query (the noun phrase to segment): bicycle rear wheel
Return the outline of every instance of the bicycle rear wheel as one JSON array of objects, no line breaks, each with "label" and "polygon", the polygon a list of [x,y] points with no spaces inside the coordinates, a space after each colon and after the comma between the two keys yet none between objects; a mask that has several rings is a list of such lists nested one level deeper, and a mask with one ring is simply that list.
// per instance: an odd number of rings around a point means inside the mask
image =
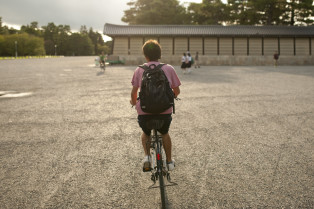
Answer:
[{"label": "bicycle rear wheel", "polygon": [[163,171],[161,170],[159,171],[158,172],[159,179],[160,189],[161,196],[162,208],[164,209],[166,206],[165,189],[165,187],[164,180]]},{"label": "bicycle rear wheel", "polygon": [[160,192],[161,196],[162,207],[163,209],[166,208],[166,204],[165,187],[163,171],[163,162],[162,157],[163,157],[162,153],[162,149],[160,145],[158,146],[157,159],[157,169],[159,181]]}]

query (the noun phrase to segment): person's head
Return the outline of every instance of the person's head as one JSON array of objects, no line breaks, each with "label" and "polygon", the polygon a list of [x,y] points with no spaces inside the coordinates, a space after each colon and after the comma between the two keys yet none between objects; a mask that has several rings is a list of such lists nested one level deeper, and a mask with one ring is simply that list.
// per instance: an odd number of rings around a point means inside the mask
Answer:
[{"label": "person's head", "polygon": [[159,43],[155,40],[149,40],[145,42],[142,48],[144,55],[148,61],[159,61],[157,60],[161,58],[161,47]]},{"label": "person's head", "polygon": [[188,52],[188,56],[191,56],[190,52],[189,54]]},{"label": "person's head", "polygon": [[183,53],[183,56],[186,56],[186,53]]}]

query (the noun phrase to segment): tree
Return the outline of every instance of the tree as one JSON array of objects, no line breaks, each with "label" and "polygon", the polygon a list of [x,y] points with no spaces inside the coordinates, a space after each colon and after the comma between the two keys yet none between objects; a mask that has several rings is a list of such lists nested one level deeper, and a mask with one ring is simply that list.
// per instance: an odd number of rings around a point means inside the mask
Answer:
[{"label": "tree", "polygon": [[67,54],[68,48],[68,44],[67,44],[69,36],[71,35],[71,30],[69,25],[59,25],[57,26],[53,23],[49,23],[47,24],[49,25],[41,27],[43,28],[43,36],[45,41],[45,45],[46,53],[50,55],[54,55],[56,49],[59,50],[57,54],[62,55],[63,55]]},{"label": "tree", "polygon": [[38,22],[34,21],[27,25],[23,25],[20,30],[10,29],[2,25],[2,19],[0,16],[0,56],[15,56],[15,41],[17,42],[18,56],[39,55],[55,55],[56,52],[59,55],[76,55],[81,56],[98,54],[103,51],[110,54],[112,46],[111,42],[106,43],[104,42],[100,33],[94,32],[92,28],[88,31],[85,25],[81,26],[80,33],[72,33],[69,25],[56,25],[52,22],[40,28],[39,29]]},{"label": "tree", "polygon": [[4,45],[5,41],[4,36],[0,34],[0,56],[4,56]]},{"label": "tree", "polygon": [[41,36],[41,32],[39,28],[38,27],[38,22],[34,21],[35,22],[31,22],[31,24],[26,26],[22,25],[21,28],[21,32],[25,32],[29,34],[31,34],[37,36]]},{"label": "tree", "polygon": [[226,12],[229,14],[229,17],[225,19],[228,24],[234,24],[249,25],[258,24],[261,16],[259,13],[256,13],[253,8],[252,1],[246,0],[228,0]]},{"label": "tree", "polygon": [[4,29],[2,25],[2,17],[0,17],[0,34],[4,34]]},{"label": "tree", "polygon": [[3,27],[2,22],[2,17],[0,17],[0,34],[5,35],[11,34],[15,34],[19,32],[19,31],[13,28],[8,28],[8,26],[4,25]]},{"label": "tree", "polygon": [[[44,42],[42,38],[36,37],[32,35],[26,34],[28,33],[24,33],[22,34],[17,34],[7,35],[3,36],[4,40],[2,44],[2,56],[15,56],[15,46],[17,46],[17,51],[19,56],[30,56],[41,55],[45,55]],[[16,41],[17,45],[14,45]]]},{"label": "tree", "polygon": [[282,20],[281,22],[280,16],[284,13],[285,10],[286,0],[250,0],[253,10],[254,13],[256,13],[259,20],[258,24],[265,25],[277,25],[281,24]]},{"label": "tree", "polygon": [[82,25],[80,28],[80,33],[83,34],[88,34],[87,28],[86,25]]},{"label": "tree", "polygon": [[92,42],[94,46],[94,51],[96,55],[100,54],[103,50],[104,52],[104,50],[109,52],[109,50],[105,47],[105,43],[103,39],[101,34],[97,32],[95,32],[94,33],[93,28],[90,28],[88,34],[88,35]]},{"label": "tree", "polygon": [[228,6],[230,10],[230,16],[233,21],[237,24],[247,24],[270,25],[309,25],[313,24],[313,16],[312,16],[314,8],[313,4],[313,0],[228,0]]},{"label": "tree", "polygon": [[178,0],[166,0],[168,1],[160,0],[140,0],[134,1],[134,0],[127,3],[127,5],[131,7],[129,10],[124,10],[124,16],[122,17],[122,21],[128,23],[132,25],[141,24],[167,25],[172,24],[183,24],[187,22],[187,16],[185,8],[179,4]]},{"label": "tree", "polygon": [[65,55],[66,54],[68,50],[67,43],[72,33],[69,25],[58,25],[57,30],[57,34],[55,34],[55,38],[54,39],[56,47],[58,51],[57,54],[61,55]]},{"label": "tree", "polygon": [[286,10],[282,16],[283,22],[284,24],[293,25],[312,25],[313,23],[313,10],[314,12],[313,0],[287,0]]},{"label": "tree", "polygon": [[221,0],[203,0],[203,2],[199,4],[195,3],[191,3],[189,7],[188,8],[189,14],[191,18],[191,23],[196,24],[204,24],[219,25],[226,21],[227,19],[227,8],[225,4],[223,4]]},{"label": "tree", "polygon": [[105,45],[98,45],[98,49],[97,53],[98,51],[97,55],[101,54],[103,51],[105,55],[106,54],[110,54],[111,52],[111,46],[110,48],[107,44]]},{"label": "tree", "polygon": [[90,38],[85,34],[75,33],[71,33],[73,34],[69,37],[68,46],[68,50],[66,55],[79,56],[84,56],[94,54],[94,46]]}]

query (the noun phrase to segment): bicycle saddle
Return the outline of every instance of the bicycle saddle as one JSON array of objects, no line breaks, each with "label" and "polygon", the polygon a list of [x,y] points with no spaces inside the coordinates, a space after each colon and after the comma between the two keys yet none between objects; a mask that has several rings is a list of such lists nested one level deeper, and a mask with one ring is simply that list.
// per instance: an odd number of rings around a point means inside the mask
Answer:
[{"label": "bicycle saddle", "polygon": [[150,120],[149,122],[148,120],[146,124],[149,129],[159,129],[163,126],[164,122],[163,120]]}]

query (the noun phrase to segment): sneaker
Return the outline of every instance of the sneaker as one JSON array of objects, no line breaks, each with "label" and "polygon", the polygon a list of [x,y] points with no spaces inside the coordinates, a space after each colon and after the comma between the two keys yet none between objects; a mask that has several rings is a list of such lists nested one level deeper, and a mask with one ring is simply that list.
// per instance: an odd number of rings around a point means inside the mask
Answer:
[{"label": "sneaker", "polygon": [[151,165],[151,157],[149,156],[145,156],[143,162],[143,172],[148,172],[152,170]]},{"label": "sneaker", "polygon": [[174,162],[173,158],[171,162],[167,162],[167,166],[169,172],[170,171],[174,170],[175,166],[175,160]]}]

